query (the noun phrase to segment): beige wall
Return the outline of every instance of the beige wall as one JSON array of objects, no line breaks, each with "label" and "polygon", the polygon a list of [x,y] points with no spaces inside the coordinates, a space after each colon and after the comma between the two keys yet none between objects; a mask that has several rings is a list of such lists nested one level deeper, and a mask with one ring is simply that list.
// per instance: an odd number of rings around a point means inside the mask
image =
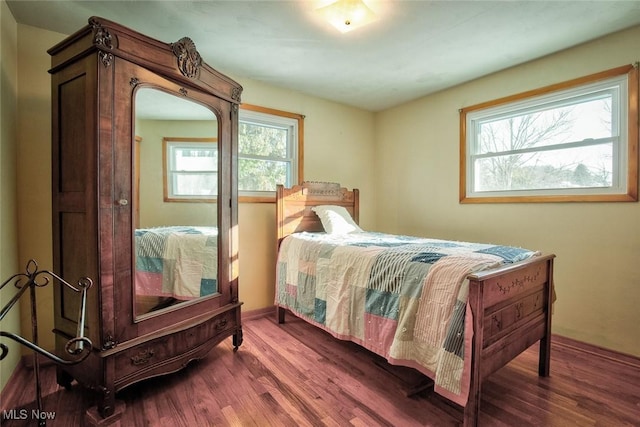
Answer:
[{"label": "beige wall", "polygon": [[640,26],[629,30],[411,102],[376,115],[376,189],[379,194],[376,205],[377,223],[382,231],[522,246],[556,254],[555,277],[557,300],[554,309],[553,332],[558,334],[640,357],[640,271],[637,267],[640,256],[640,203],[574,203],[462,205],[458,203],[459,163],[459,108],[594,73],[640,60]]},{"label": "beige wall", "polygon": [[[18,242],[19,264],[24,266],[29,259],[35,259],[40,269],[52,270],[51,181],[51,85],[49,73],[50,58],[46,51],[63,38],[62,34],[18,24],[18,98],[17,121],[18,126],[17,175],[18,205]],[[48,286],[37,291],[40,345],[48,349],[53,349],[54,338],[51,332],[53,325],[52,286]],[[28,298],[22,298],[21,320],[23,336],[30,337],[31,318],[28,306]]]},{"label": "beige wall", "polygon": [[[0,284],[23,269],[18,262],[18,255],[16,174],[17,140],[16,114],[18,91],[17,36],[17,25],[5,2],[0,3],[0,195],[0,264]],[[13,341],[3,337],[0,342],[8,346],[9,351],[6,357],[0,363],[0,391],[3,388],[20,359],[21,349],[19,345]],[[16,305],[4,318],[1,323],[0,328],[4,332],[20,333],[20,306]],[[0,293],[0,308],[4,306],[15,294],[16,288],[8,284]]]}]

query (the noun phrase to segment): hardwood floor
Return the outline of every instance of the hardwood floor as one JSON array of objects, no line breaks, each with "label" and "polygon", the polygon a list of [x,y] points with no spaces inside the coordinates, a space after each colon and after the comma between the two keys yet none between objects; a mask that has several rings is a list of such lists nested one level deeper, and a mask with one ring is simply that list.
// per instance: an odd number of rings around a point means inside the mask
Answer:
[{"label": "hardwood floor", "polygon": [[[229,338],[203,359],[174,374],[151,379],[124,389],[116,397],[126,405],[121,419],[112,426],[401,426],[456,426],[462,421],[462,409],[451,405],[428,389],[410,397],[406,395],[411,387],[423,384],[425,378],[410,370],[390,368],[369,352],[352,343],[340,341],[288,314],[285,325],[277,325],[273,316],[243,320],[244,342],[235,354]],[[635,358],[612,359],[600,352],[591,352],[553,340],[551,358],[551,377],[537,377],[537,344],[489,378],[483,385],[480,426],[640,426],[640,365]],[[56,416],[47,426],[83,426],[85,409],[93,405],[93,395],[75,384],[69,391],[57,386],[54,366],[46,366],[41,371],[44,411]],[[23,368],[2,393],[3,427],[37,425],[37,421],[31,418],[31,410],[35,408],[33,373]],[[27,420],[16,420],[20,414],[27,414]]]}]

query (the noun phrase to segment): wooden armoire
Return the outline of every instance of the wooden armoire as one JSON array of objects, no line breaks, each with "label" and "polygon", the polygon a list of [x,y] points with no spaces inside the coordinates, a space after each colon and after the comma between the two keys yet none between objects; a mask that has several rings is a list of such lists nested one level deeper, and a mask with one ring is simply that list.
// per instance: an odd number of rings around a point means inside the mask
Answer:
[{"label": "wooden armoire", "polygon": [[[78,365],[58,367],[57,382],[69,389],[73,380],[97,392],[97,406],[87,410],[88,420],[95,423],[116,420],[120,412],[115,394],[124,387],[144,379],[177,371],[191,361],[205,356],[216,344],[231,336],[236,350],[242,343],[241,304],[238,297],[237,150],[238,114],[242,86],[204,63],[193,41],[187,37],[167,44],[105,19],[92,16],[87,25],[47,51],[52,56],[52,191],[54,272],[72,281],[87,276],[95,282],[88,292],[84,333],[93,343],[90,356]],[[138,228],[154,229],[168,226],[191,226],[215,230],[208,243],[218,255],[206,255],[199,268],[214,272],[206,291],[188,298],[165,286],[167,270],[183,261],[154,259],[164,265],[156,274],[162,284],[157,293],[140,293],[138,265],[143,257],[138,251]],[[217,170],[207,172],[210,181],[196,191],[209,194],[205,200],[167,200],[158,188],[167,174],[162,136],[196,140],[195,136],[218,142],[206,153],[214,153]],[[76,335],[79,305],[76,293],[59,286],[54,288],[56,352],[64,357],[66,340]],[[190,179],[187,172],[177,171],[175,180]],[[197,156],[205,151],[192,148],[185,151]]]}]

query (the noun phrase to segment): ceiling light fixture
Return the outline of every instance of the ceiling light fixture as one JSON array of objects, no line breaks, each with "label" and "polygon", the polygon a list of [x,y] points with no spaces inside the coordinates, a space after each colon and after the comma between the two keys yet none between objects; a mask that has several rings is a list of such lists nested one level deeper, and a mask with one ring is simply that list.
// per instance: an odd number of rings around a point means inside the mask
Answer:
[{"label": "ceiling light fixture", "polygon": [[327,21],[341,32],[344,33],[348,32],[377,20],[376,16],[370,8],[361,0],[337,0],[330,4],[316,9],[316,12],[322,15]]}]

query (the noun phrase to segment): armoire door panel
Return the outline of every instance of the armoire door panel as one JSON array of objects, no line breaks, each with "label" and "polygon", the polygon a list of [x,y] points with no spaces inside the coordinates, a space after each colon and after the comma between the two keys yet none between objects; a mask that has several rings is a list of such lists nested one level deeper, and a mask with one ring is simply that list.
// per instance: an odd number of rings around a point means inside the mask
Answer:
[{"label": "armoire door panel", "polygon": [[[89,223],[86,219],[86,212],[61,212],[60,217],[59,247],[61,268],[59,274],[73,286],[77,284],[79,280],[85,277],[94,278],[98,276],[94,261],[95,255],[91,252],[95,246],[95,231],[87,228]],[[56,299],[59,299],[57,316],[61,321],[56,323],[56,329],[70,337],[76,335],[80,304],[79,293],[56,282]],[[86,334],[95,345],[99,345],[99,316],[89,316],[86,323]],[[99,309],[97,289],[93,286],[87,293],[87,312],[97,312]]]},{"label": "armoire door panel", "polygon": [[[84,108],[84,98],[86,94],[86,75],[81,75],[61,85],[59,95],[61,103],[74,105],[76,108],[61,110],[60,115],[60,149],[58,170],[60,171],[59,186],[59,192],[83,192],[87,183],[85,178],[88,174],[86,168],[87,148],[85,131],[86,127]],[[75,164],[74,168],[64,167],[69,164]]]},{"label": "armoire door panel", "polygon": [[[86,269],[88,262],[87,255],[88,243],[85,238],[89,233],[85,226],[84,213],[63,213],[62,218],[61,247],[63,267],[61,274],[72,284],[87,274]],[[67,287],[63,287],[62,316],[66,319],[72,321],[77,322],[80,304],[77,293]]]}]

